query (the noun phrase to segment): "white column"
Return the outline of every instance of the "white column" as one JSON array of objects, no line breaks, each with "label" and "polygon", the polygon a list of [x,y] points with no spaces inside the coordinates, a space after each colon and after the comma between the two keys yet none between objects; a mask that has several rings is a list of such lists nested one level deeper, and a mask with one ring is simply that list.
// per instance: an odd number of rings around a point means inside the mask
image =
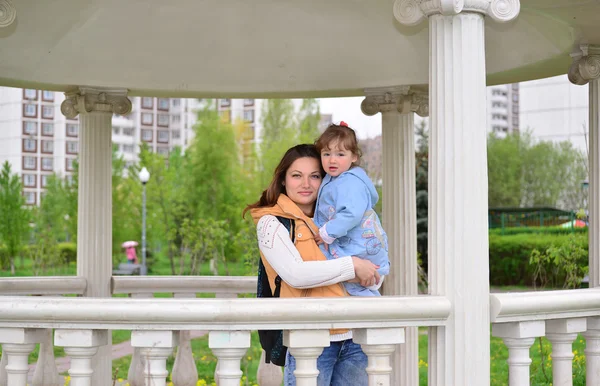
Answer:
[{"label": "white column", "polygon": [[586,385],[590,386],[595,385],[600,385],[600,317],[589,317],[587,320],[587,330],[583,334],[586,340],[586,347],[584,351],[586,356]]},{"label": "white column", "polygon": [[[77,255],[77,274],[87,279],[85,297],[111,297],[110,281],[112,274],[112,145],[111,138],[113,113],[126,114],[131,111],[131,103],[126,96],[126,90],[103,89],[80,87],[73,91],[65,93],[66,98],[61,107],[62,114],[71,119],[79,115],[80,126],[79,131],[79,171]],[[105,386],[111,382],[112,361],[111,354],[111,336],[109,336],[106,346],[100,347],[94,359],[94,386]]]},{"label": "white column", "polygon": [[29,369],[28,362],[28,356],[35,348],[36,344],[42,342],[45,337],[45,329],[15,328],[0,328],[0,342],[2,346],[3,357],[6,356],[6,384],[10,386],[25,386],[27,383],[27,377]]},{"label": "white column", "polygon": [[106,345],[108,340],[108,330],[70,330],[56,329],[54,340],[56,346],[64,347],[66,353],[71,359],[70,367],[68,371],[71,378],[70,385],[75,386],[90,386],[92,383],[92,378],[94,371],[92,367],[92,358],[98,352],[98,347]]},{"label": "white column", "polygon": [[446,296],[453,305],[446,327],[430,328],[429,343],[429,384],[437,386],[490,385],[489,287],[487,200],[486,105],[486,80],[484,34],[484,13],[499,21],[507,21],[516,17],[520,7],[518,0],[493,1],[487,0],[438,0],[434,1],[396,0],[394,10],[395,17],[404,24],[415,24],[427,17],[429,21],[430,68],[429,87],[430,136],[429,167],[429,290],[431,294]]},{"label": "white column", "polygon": [[241,370],[241,360],[247,351],[251,344],[250,331],[209,331],[209,347],[218,359],[218,369],[216,372],[216,376],[219,386],[239,386],[241,378],[243,374]]},{"label": "white column", "polygon": [[145,363],[144,370],[144,386],[166,386],[166,380],[168,373],[166,366],[166,360],[172,354],[174,346],[177,346],[179,333],[178,331],[144,331],[137,330],[132,331],[131,342],[132,347],[140,348],[140,354],[143,358]]},{"label": "white column", "polygon": [[553,374],[553,385],[558,386],[572,386],[573,382],[572,363],[574,356],[572,348],[572,344],[577,337],[578,333],[586,331],[587,327],[586,318],[576,318],[572,319],[546,320],[546,337],[552,344]]},{"label": "white column", "polygon": [[[414,135],[414,111],[423,116],[427,115],[427,96],[411,92],[409,86],[397,86],[395,87],[365,89],[366,98],[361,105],[362,112],[367,115],[374,115],[381,111],[382,121],[383,168],[383,185],[382,189],[383,211],[382,222],[388,236],[389,255],[391,270],[383,285],[383,295],[418,295],[417,250],[415,164]],[[393,384],[406,385],[419,385],[418,354],[418,327],[406,328],[406,343],[397,346],[392,358],[393,376]]]},{"label": "white column", "polygon": [[317,380],[319,373],[317,366],[317,359],[323,351],[323,348],[330,346],[330,337],[329,330],[284,330],[283,342],[290,352],[296,362],[296,368],[294,372],[297,386],[317,386]]},{"label": "white column", "polygon": [[544,336],[545,332],[545,325],[544,321],[534,321],[532,322],[521,322],[494,324],[492,326],[492,334],[497,337],[503,338],[503,340],[508,349],[509,355],[507,362],[509,366],[509,377],[508,386],[528,386],[530,383],[530,365],[532,361],[530,357],[530,348],[534,342],[536,337]]},{"label": "white column", "polygon": [[368,358],[368,365],[366,369],[369,381],[369,386],[388,386],[397,384],[404,385],[407,383],[394,383],[392,380],[392,370],[390,357],[395,351],[397,346],[405,342],[405,328],[368,328],[366,329],[357,329],[353,330],[353,341],[358,344],[361,344],[361,348]]}]

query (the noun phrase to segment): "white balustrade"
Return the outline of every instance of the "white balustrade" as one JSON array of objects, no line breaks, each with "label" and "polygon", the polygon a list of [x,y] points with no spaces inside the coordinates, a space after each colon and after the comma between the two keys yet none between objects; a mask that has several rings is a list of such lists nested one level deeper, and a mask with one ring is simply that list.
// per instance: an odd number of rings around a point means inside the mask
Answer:
[{"label": "white balustrade", "polygon": [[280,386],[283,381],[283,376],[282,367],[274,365],[275,364],[265,362],[265,351],[261,349],[261,355],[258,367],[257,374],[257,381],[259,385],[264,386]]},{"label": "white balustrade", "polygon": [[327,330],[284,330],[283,342],[295,360],[296,364],[296,368],[294,372],[297,386],[316,386],[319,373],[317,366],[317,359],[323,351],[323,348],[330,346],[330,332]]},{"label": "white balustrade", "polygon": [[55,361],[53,346],[53,329],[46,329],[44,339],[39,346],[39,354],[32,381],[32,386],[59,386],[59,376]]},{"label": "white balustrade", "polygon": [[211,331],[209,334],[209,347],[218,360],[218,366],[215,378],[219,386],[239,386],[242,373],[240,367],[242,358],[250,346],[251,340],[250,335],[250,331]]},{"label": "white balustrade", "polygon": [[[175,385],[182,386],[197,386],[198,374],[196,365],[193,356],[191,345],[190,330],[184,330],[179,332],[179,343],[175,360],[172,372],[172,380]],[[174,293],[173,296],[177,299],[183,299],[196,298],[196,293]]]},{"label": "white balustrade", "polygon": [[68,372],[71,378],[70,385],[75,386],[88,386],[92,385],[92,375],[94,372],[92,366],[92,358],[98,352],[98,348],[107,344],[108,340],[108,330],[77,330],[57,329],[55,331],[54,342],[56,346],[64,347],[65,353],[70,357],[71,361],[70,368]]},{"label": "white balustrade", "polygon": [[365,329],[357,329],[353,330],[353,341],[361,346],[368,359],[368,365],[366,369],[369,381],[369,386],[390,386],[392,373],[391,360],[391,356],[395,351],[397,345],[405,342],[405,328],[383,328],[379,329],[373,328],[367,328]]},{"label": "white balustrade", "polygon": [[[133,351],[132,358],[128,372],[127,379],[131,386],[144,386],[144,375],[145,361],[140,352],[140,348],[136,347],[133,347]],[[146,299],[153,298],[153,293],[133,293],[129,295],[136,299]]]},{"label": "white balustrade", "polygon": [[574,318],[572,319],[546,320],[546,336],[552,344],[553,372],[553,385],[558,386],[573,386],[572,362],[574,357],[572,345],[577,337],[578,333],[586,331],[586,318]]},{"label": "white balustrade", "polygon": [[36,328],[0,328],[0,343],[2,343],[2,348],[3,356],[6,355],[6,364],[5,368],[7,385],[12,386],[25,386],[27,383],[27,376],[29,371],[28,360],[28,356],[35,348],[36,344],[42,342],[45,337],[45,330]]},{"label": "white balustrade", "polygon": [[600,385],[600,317],[589,317],[587,320],[587,330],[583,334],[586,340],[586,347],[584,351],[586,358],[586,381],[587,385]]},{"label": "white balustrade", "polygon": [[153,330],[147,331],[137,330],[132,332],[131,341],[131,346],[140,348],[140,353],[143,358],[145,363],[144,370],[144,378],[146,386],[166,386],[166,380],[168,373],[166,366],[166,360],[172,354],[174,346],[177,346],[179,333],[178,331],[167,331]]},{"label": "white balustrade", "polygon": [[508,349],[509,355],[507,362],[509,366],[509,386],[524,386],[529,385],[530,379],[530,370],[531,360],[529,350],[537,337],[545,336],[545,325],[544,321],[526,321],[524,322],[501,323],[492,325],[492,335],[498,337],[502,338]]}]

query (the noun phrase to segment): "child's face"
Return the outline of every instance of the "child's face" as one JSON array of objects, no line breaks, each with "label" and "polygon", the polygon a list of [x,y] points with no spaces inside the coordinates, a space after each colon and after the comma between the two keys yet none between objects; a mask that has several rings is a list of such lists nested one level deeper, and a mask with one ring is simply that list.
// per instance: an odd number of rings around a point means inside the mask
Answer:
[{"label": "child's face", "polygon": [[337,177],[344,172],[350,169],[353,163],[357,161],[358,157],[356,155],[340,146],[335,142],[330,144],[329,148],[321,150],[321,159],[322,165],[326,173],[327,173],[333,177]]}]

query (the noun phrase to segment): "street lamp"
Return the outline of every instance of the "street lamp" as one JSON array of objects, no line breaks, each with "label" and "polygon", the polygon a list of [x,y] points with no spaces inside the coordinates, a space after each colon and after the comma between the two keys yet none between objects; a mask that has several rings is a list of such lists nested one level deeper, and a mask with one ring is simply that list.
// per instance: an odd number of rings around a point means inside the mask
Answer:
[{"label": "street lamp", "polygon": [[68,222],[71,217],[67,214],[66,213],[64,217],[65,223],[65,230],[66,242],[69,242],[68,224]]},{"label": "street lamp", "polygon": [[139,173],[139,179],[143,186],[142,205],[142,265],[140,273],[142,275],[147,275],[146,256],[146,184],[150,178],[150,174],[146,168],[147,167],[143,167]]}]

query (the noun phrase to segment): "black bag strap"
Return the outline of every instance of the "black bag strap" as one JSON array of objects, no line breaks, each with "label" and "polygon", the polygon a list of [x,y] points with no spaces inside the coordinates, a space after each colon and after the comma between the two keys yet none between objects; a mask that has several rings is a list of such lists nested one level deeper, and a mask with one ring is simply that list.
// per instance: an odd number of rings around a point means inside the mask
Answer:
[{"label": "black bag strap", "polygon": [[[283,217],[277,216],[278,221],[284,225],[289,232],[292,242],[295,242],[295,221],[291,219]],[[273,295],[275,297],[280,297],[281,282],[281,278],[278,274],[274,280],[275,284],[275,289]]]}]

